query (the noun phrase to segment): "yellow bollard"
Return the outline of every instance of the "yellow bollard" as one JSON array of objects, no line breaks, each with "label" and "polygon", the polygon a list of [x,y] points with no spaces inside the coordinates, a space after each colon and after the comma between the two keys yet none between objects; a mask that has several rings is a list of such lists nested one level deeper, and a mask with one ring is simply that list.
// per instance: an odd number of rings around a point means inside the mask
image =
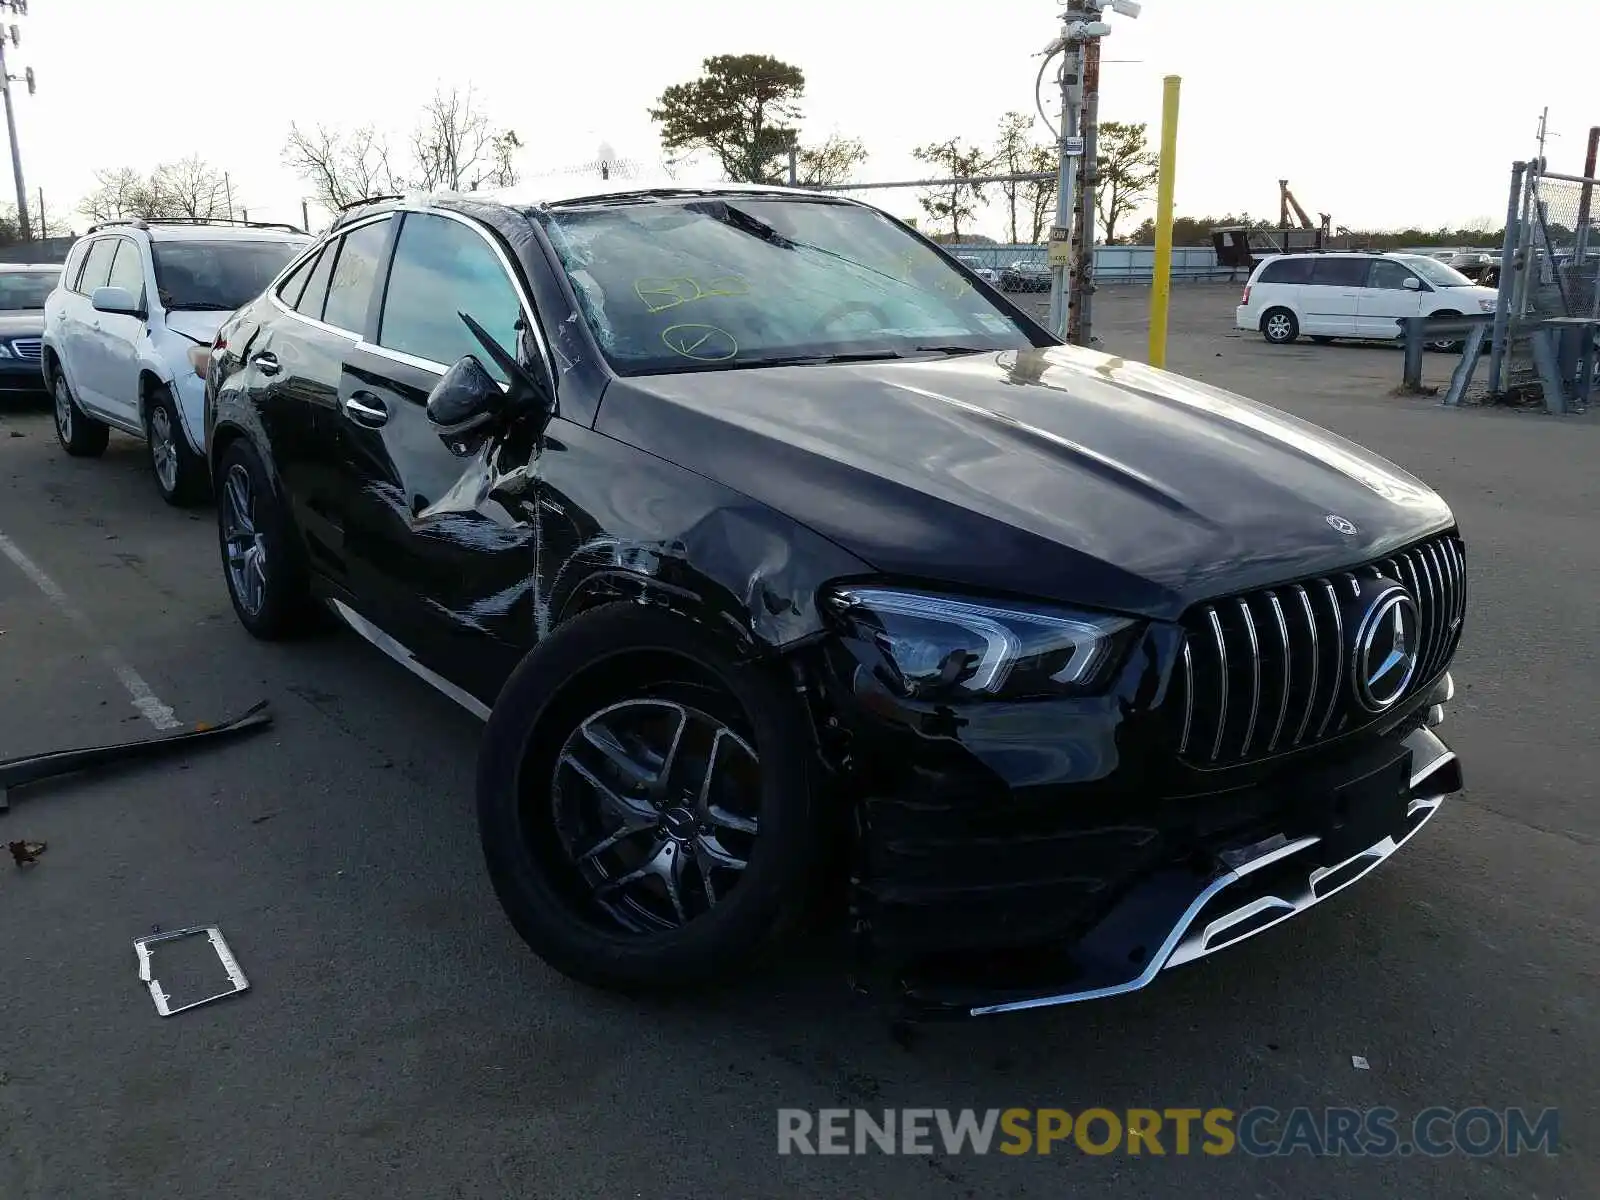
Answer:
[{"label": "yellow bollard", "polygon": [[1179,106],[1180,76],[1170,75],[1164,78],[1164,86],[1155,232],[1156,237],[1151,297],[1149,339],[1149,364],[1158,368],[1164,368],[1170,301],[1175,161]]}]

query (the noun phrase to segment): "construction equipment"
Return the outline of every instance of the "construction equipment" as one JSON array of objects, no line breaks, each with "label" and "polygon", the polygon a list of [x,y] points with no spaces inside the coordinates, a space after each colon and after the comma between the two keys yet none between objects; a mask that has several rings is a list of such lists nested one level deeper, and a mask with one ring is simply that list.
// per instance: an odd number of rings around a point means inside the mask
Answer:
[{"label": "construction equipment", "polygon": [[1324,239],[1330,235],[1331,217],[1329,213],[1318,213],[1320,220],[1318,224],[1313,223],[1290,189],[1287,179],[1280,179],[1280,227],[1290,228],[1290,215],[1291,209],[1298,220],[1301,228],[1308,230],[1319,229]]}]

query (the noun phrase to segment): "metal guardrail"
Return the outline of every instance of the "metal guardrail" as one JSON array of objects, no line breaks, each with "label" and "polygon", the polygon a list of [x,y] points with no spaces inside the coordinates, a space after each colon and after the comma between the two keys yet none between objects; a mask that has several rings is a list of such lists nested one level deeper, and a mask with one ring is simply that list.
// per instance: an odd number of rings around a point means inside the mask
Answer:
[{"label": "metal guardrail", "polygon": [[[1504,335],[1508,345],[1521,338],[1529,343],[1547,412],[1558,415],[1586,410],[1600,364],[1600,318],[1573,317],[1511,322]],[[1495,330],[1496,313],[1446,317],[1406,317],[1397,319],[1404,332],[1403,393],[1427,394],[1421,380],[1424,352],[1429,345],[1453,339],[1451,335],[1463,335],[1461,355],[1439,404],[1448,407],[1460,406],[1488,340]]]}]

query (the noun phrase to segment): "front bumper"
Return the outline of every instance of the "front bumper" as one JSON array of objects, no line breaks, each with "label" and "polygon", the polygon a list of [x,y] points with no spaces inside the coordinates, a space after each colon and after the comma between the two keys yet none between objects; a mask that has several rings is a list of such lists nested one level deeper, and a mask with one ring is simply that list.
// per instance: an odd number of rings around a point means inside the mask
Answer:
[{"label": "front bumper", "polygon": [[0,360],[0,393],[14,393],[43,394],[46,390],[41,361],[12,358]]},{"label": "front bumper", "polygon": [[1381,722],[1317,746],[1226,769],[1196,770],[1176,760],[1161,712],[1160,662],[1171,659],[1167,631],[1153,630],[1145,652],[1132,654],[1120,681],[1102,698],[919,710],[870,686],[869,672],[848,669],[862,648],[836,650],[829,725],[843,728],[857,823],[851,904],[864,975],[890,973],[915,1016],[979,1015],[1108,997],[1146,987],[1164,970],[1214,953],[1300,913],[1360,879],[1406,843],[1462,785],[1457,758],[1433,732],[1454,689],[1447,669]]},{"label": "front bumper", "polygon": [[936,978],[908,982],[907,997],[920,1007],[960,1010],[972,1016],[1060,1005],[1109,997],[1143,989],[1165,970],[1206,957],[1294,917],[1360,880],[1404,845],[1436,814],[1446,797],[1463,786],[1459,760],[1430,730],[1417,729],[1403,741],[1413,761],[1402,816],[1373,843],[1352,853],[1333,848],[1323,835],[1277,836],[1219,853],[1207,870],[1174,868],[1150,876],[1135,888],[1078,943],[1053,955],[1061,983],[1057,988],[1036,982],[1002,996],[992,985],[979,991]]}]

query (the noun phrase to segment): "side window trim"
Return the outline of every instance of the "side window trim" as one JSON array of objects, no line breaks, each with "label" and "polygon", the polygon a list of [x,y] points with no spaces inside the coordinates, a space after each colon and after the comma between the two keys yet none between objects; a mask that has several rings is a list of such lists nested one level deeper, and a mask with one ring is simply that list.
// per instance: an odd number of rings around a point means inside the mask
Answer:
[{"label": "side window trim", "polygon": [[332,285],[350,234],[357,230],[381,223],[388,224],[377,270],[374,274],[373,294],[368,297],[367,307],[362,319],[363,330],[355,331],[323,321],[324,326],[334,331],[361,341],[365,339],[367,332],[372,326],[375,313],[374,302],[379,302],[377,282],[380,274],[386,278],[391,262],[399,214],[390,212],[342,230],[338,242],[337,253],[332,262],[329,274],[329,285],[328,294],[325,298],[323,311],[326,316],[327,301],[332,295]]},{"label": "side window trim", "polygon": [[[383,285],[371,329],[372,338],[364,336],[358,343],[359,349],[442,376],[452,365],[379,344],[382,334],[382,319],[405,222],[414,218],[431,216],[451,219],[467,227],[485,243],[494,255],[503,276],[511,286],[519,304],[519,317],[527,329],[536,330],[537,325],[532,308],[514,271],[491,237],[487,236],[473,221],[436,210],[426,212],[408,211],[402,214],[390,243],[388,257],[383,276]],[[539,343],[542,331],[534,333],[534,342]],[[509,390],[509,385],[501,382],[502,390]]]},{"label": "side window trim", "polygon": [[[280,280],[269,293],[271,303],[287,316],[329,333],[358,342],[362,339],[362,334],[328,324],[299,312],[291,305],[286,304],[279,291],[284,280]],[[384,220],[392,220],[394,213],[385,213],[340,229],[337,235],[321,243],[314,255],[308,255],[308,260],[330,252],[337,253],[342,247],[344,236],[356,229]],[[316,268],[314,262],[307,277],[307,283]],[[337,264],[336,258],[332,265],[336,270]],[[291,264],[290,271],[294,269],[297,264]]]},{"label": "side window trim", "polygon": [[[519,273],[495,237],[482,228],[476,220],[447,209],[429,207],[421,210],[409,210],[454,221],[468,227],[487,245],[510,282],[519,302],[524,320],[546,369],[546,376],[556,388],[560,386],[551,351],[528,291]],[[423,369],[437,369],[441,374],[452,364],[438,364],[370,343],[364,338],[359,348],[384,356],[389,356]],[[388,270],[393,270],[392,244]],[[385,276],[385,294],[387,290],[387,270]]]}]

